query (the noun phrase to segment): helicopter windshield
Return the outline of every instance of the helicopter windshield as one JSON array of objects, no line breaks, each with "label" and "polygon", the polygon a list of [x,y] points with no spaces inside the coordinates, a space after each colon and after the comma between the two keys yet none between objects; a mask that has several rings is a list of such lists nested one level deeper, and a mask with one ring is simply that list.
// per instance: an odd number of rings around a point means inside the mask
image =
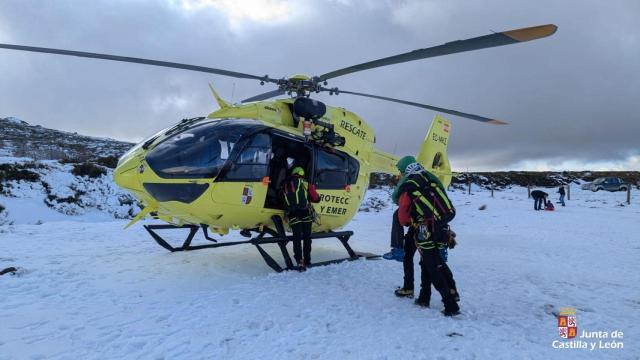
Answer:
[{"label": "helicopter windshield", "polygon": [[229,159],[234,148],[238,141],[244,136],[262,128],[261,122],[253,120],[220,120],[206,123],[187,128],[167,138],[150,151],[146,158],[149,165],[161,178],[212,178],[218,175],[224,164]]}]

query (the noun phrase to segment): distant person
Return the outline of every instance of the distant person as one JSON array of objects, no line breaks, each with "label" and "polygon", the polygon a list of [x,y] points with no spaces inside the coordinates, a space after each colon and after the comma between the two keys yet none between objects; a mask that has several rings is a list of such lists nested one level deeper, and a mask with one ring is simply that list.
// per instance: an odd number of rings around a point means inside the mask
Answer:
[{"label": "distant person", "polygon": [[531,196],[534,200],[534,210],[541,210],[543,209],[543,205],[546,204],[546,200],[549,194],[543,191],[539,190],[535,190],[531,192]]},{"label": "distant person", "polygon": [[547,200],[545,206],[544,210],[549,211],[554,211],[555,209],[553,203],[549,200]]},{"label": "distant person", "polygon": [[[311,232],[313,217],[311,206],[311,202],[319,202],[320,199],[314,185],[309,185],[304,177],[305,173],[303,167],[295,166],[292,171],[290,178],[285,182],[283,192],[286,205],[288,221],[293,234],[293,246],[294,258],[301,271],[311,264]],[[304,243],[301,250],[301,242]]]},{"label": "distant person", "polygon": [[565,192],[564,185],[561,185],[558,190],[559,196],[559,203],[563,206],[565,206],[564,198],[565,196]]}]

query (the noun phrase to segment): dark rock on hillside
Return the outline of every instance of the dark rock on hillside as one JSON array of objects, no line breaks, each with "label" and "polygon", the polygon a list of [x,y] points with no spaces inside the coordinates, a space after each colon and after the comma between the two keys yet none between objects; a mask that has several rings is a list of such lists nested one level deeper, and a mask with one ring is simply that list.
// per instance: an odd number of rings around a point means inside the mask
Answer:
[{"label": "dark rock on hillside", "polygon": [[[502,189],[514,186],[549,187],[555,187],[571,183],[578,184],[582,182],[589,182],[601,177],[618,177],[628,183],[640,186],[640,172],[636,171],[594,171],[572,172],[539,172],[517,171],[511,171],[507,172],[489,172],[467,173],[457,173],[452,177],[451,188],[464,189],[470,181],[474,185],[489,189]],[[387,174],[373,173],[370,179],[370,188],[378,188],[386,186],[394,186],[397,181],[395,177]]]},{"label": "dark rock on hillside", "polygon": [[19,119],[11,117],[7,118],[0,118],[0,156],[28,157],[37,160],[72,160],[76,162],[91,160],[103,159],[101,165],[109,167],[114,167],[113,161],[117,162],[117,158],[133,146],[133,144],[106,138],[91,137],[68,132],[45,128],[38,125],[34,126]]}]

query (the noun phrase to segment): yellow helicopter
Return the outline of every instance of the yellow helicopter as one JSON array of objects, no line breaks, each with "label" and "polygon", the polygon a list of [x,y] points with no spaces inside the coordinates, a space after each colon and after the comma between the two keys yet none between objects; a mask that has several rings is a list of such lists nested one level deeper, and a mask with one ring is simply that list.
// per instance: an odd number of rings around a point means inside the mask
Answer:
[{"label": "yellow helicopter", "polygon": [[[318,217],[314,225],[312,238],[339,238],[350,257],[313,264],[318,265],[375,256],[356,252],[348,245],[352,231],[336,231],[349,223],[356,213],[368,187],[370,174],[376,172],[396,174],[397,157],[375,148],[376,137],[373,129],[359,116],[343,108],[331,107],[310,98],[311,93],[327,92],[332,95],[345,94],[361,96],[413,106],[493,124],[505,124],[498,120],[414,102],[327,87],[327,81],[340,76],[378,67],[433,57],[523,42],[550,36],[558,29],[550,24],[490,34],[409,52],[344,68],[317,76],[296,75],[279,79],[199,66],[130,57],[0,43],[0,48],[109,60],[183,69],[253,80],[276,85],[276,89],[244,100],[239,104],[231,104],[225,101],[209,86],[220,108],[205,117],[185,119],[139,143],[121,157],[114,172],[114,181],[140,200],[145,207],[126,227],[147,216],[162,220],[167,224],[143,226],[158,244],[170,251],[185,251],[243,244],[254,244],[267,264],[276,271],[294,268],[286,246],[289,239],[283,219],[285,207],[279,190],[293,166],[304,167],[310,183],[316,184],[321,200],[315,207]],[[438,114],[433,121],[417,155],[417,160],[438,177],[447,186],[451,180],[451,169],[447,155],[447,147],[452,124]],[[159,235],[156,230],[190,229],[186,240],[176,247]],[[210,231],[223,236],[230,230],[239,230],[249,240],[220,242],[208,235]],[[264,244],[278,244],[283,255],[284,267],[262,248]],[[200,228],[210,243],[198,245],[191,243]],[[270,98],[286,94],[288,98],[266,101]]]}]

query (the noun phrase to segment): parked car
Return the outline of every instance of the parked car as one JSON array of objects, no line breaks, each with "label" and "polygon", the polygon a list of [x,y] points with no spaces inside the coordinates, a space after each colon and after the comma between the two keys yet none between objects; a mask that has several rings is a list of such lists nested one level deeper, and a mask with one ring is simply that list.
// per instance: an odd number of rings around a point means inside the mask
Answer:
[{"label": "parked car", "polygon": [[619,178],[615,177],[608,177],[606,178],[599,178],[594,181],[590,184],[589,189],[595,192],[601,190],[605,190],[613,192],[616,191],[628,191],[629,185]]}]

